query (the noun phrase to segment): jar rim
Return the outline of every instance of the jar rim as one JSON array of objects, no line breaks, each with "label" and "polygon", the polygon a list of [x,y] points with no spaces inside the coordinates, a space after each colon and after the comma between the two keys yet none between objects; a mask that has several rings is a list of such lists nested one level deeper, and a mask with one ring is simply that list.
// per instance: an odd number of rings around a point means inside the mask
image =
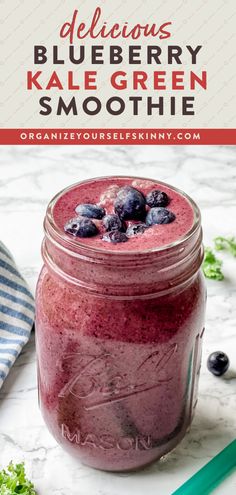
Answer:
[{"label": "jar rim", "polygon": [[[180,189],[173,186],[165,182],[150,178],[127,175],[112,175],[110,176],[101,176],[79,181],[65,188],[55,195],[48,204],[44,226],[45,232],[47,232],[47,227],[46,223],[48,222],[51,229],[51,233],[54,237],[54,241],[61,243],[69,249],[75,252],[81,248],[83,250],[91,254],[115,256],[122,258],[139,256],[158,253],[162,253],[173,248],[180,246],[194,235],[198,228],[201,222],[201,214],[199,208],[195,202],[190,196]],[[61,197],[66,193],[78,186],[84,184],[88,184],[95,181],[103,181],[107,179],[112,179],[117,180],[122,179],[145,180],[149,180],[158,184],[168,187],[181,195],[188,200],[193,210],[194,216],[193,226],[182,236],[173,242],[162,246],[149,248],[147,249],[130,251],[132,250],[112,251],[108,249],[99,248],[84,244],[77,239],[71,238],[57,225],[54,219],[53,212],[55,206],[60,197]]]}]

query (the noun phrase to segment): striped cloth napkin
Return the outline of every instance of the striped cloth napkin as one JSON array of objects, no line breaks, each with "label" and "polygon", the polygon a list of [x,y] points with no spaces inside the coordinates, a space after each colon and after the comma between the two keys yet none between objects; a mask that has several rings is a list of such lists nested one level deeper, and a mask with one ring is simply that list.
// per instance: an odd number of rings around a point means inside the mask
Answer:
[{"label": "striped cloth napkin", "polygon": [[34,300],[29,290],[25,281],[18,271],[14,260],[5,245],[0,242],[0,388],[9,371],[22,349],[24,345],[28,342],[34,321]]}]

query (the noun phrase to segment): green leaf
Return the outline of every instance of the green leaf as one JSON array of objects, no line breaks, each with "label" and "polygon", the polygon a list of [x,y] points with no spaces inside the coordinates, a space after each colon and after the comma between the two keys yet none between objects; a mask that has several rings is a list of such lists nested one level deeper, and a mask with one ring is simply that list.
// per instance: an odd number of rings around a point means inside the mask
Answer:
[{"label": "green leaf", "polygon": [[18,494],[25,495],[36,495],[36,491],[35,491],[33,483],[26,478],[25,471],[24,463],[13,465],[12,461],[8,466],[6,470],[4,468],[0,473],[0,495],[14,495]]},{"label": "green leaf", "polygon": [[220,236],[214,239],[215,247],[216,251],[225,250],[229,252],[235,257],[236,257],[236,241],[235,237],[231,237],[225,238]]},{"label": "green leaf", "polygon": [[217,258],[216,257],[213,251],[209,248],[205,248],[204,260],[203,261],[203,266],[202,266],[205,277],[216,280],[221,281],[225,278],[221,270],[222,265],[222,261]]}]

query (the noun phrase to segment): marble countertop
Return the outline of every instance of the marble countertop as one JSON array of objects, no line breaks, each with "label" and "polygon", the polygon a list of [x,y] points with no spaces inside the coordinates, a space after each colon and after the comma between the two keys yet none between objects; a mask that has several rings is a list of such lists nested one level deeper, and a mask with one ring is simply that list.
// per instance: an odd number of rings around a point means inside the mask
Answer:
[{"label": "marble countertop", "polygon": [[[6,465],[11,459],[18,461],[25,460],[28,474],[33,480],[40,495],[121,495],[142,495],[145,491],[151,494],[170,495],[173,491],[231,441],[236,434],[236,261],[225,253],[224,258],[225,282],[208,281],[208,302],[206,327],[198,406],[191,430],[177,448],[162,461],[153,464],[144,470],[134,474],[111,474],[93,470],[77,463],[58,446],[45,427],[38,408],[36,378],[34,335],[21,354],[0,392],[0,466]],[[20,268],[34,291],[37,278],[41,265],[40,246],[43,234],[42,224],[46,206],[52,196],[67,185],[82,179],[100,175],[127,174],[158,178],[183,189],[197,201],[202,210],[205,245],[210,245],[214,236],[236,234],[236,147],[213,146],[209,147],[136,146],[124,147],[31,146],[1,146],[0,151],[0,205],[1,239],[11,250]],[[210,352],[219,349],[227,352],[231,360],[231,370],[221,379],[215,377],[206,370],[206,358]],[[236,495],[236,473],[215,490],[215,495]]]}]

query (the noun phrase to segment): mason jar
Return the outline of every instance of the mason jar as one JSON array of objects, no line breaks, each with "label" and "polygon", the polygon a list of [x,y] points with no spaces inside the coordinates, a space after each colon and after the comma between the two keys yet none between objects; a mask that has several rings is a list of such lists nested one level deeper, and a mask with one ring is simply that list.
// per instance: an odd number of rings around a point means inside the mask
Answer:
[{"label": "mason jar", "polygon": [[93,248],[69,236],[56,224],[53,212],[58,199],[79,185],[75,185],[58,194],[48,206],[44,225],[45,229],[42,251],[44,263],[37,286],[36,324],[39,398],[41,411],[47,426],[59,444],[83,463],[102,470],[121,471],[136,469],[158,459],[175,447],[184,436],[191,422],[197,401],[197,390],[200,367],[206,293],[201,267],[203,255],[201,222],[199,209],[193,201],[182,192],[177,191],[190,203],[194,213],[193,226],[185,235],[168,245],[135,252]]}]

